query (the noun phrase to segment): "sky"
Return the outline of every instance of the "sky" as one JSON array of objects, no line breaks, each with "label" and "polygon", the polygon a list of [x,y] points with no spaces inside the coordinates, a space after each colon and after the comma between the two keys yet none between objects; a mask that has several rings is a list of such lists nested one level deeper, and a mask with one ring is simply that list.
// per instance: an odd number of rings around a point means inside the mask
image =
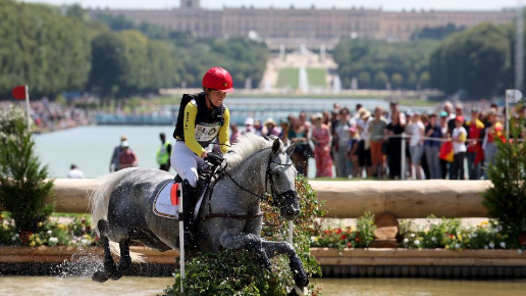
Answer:
[{"label": "sky", "polygon": [[[341,8],[350,8],[351,6],[377,9],[381,7],[384,10],[392,10],[399,11],[403,9],[409,10],[414,8],[418,10],[423,9],[448,10],[499,10],[503,8],[516,7],[520,0],[432,0],[428,1],[416,0],[399,0],[395,1],[379,0],[326,0],[322,1],[306,0],[201,0],[201,8],[219,9],[225,6],[232,7],[250,6],[267,8],[271,5],[276,8],[287,8],[293,5],[298,8],[310,7],[313,3],[317,8],[328,8],[332,7]],[[70,0],[16,0],[20,2],[47,3],[57,5],[66,4],[73,4],[77,3],[86,8],[107,8],[120,8],[161,9],[179,7],[180,0]]]}]

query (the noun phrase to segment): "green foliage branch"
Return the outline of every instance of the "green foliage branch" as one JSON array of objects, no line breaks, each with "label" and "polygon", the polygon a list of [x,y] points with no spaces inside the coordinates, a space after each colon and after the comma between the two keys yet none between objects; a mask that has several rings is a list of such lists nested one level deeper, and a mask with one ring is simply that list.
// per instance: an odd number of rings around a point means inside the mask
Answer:
[{"label": "green foliage branch", "polygon": [[19,108],[0,109],[0,148],[0,205],[12,214],[18,232],[25,231],[36,232],[53,211],[53,205],[45,203],[45,198],[53,196],[53,181],[48,179],[49,173],[47,166],[42,166],[36,152],[35,143],[31,134],[27,129],[27,124],[25,112]]},{"label": "green foliage branch", "polygon": [[496,218],[498,222],[503,228],[503,233],[509,236],[510,247],[526,249],[526,146],[526,142],[520,140],[522,132],[524,133],[524,120],[515,120],[511,125],[511,138],[509,142],[496,141],[498,149],[495,157],[494,164],[486,168],[489,180],[492,182],[492,186],[483,193],[484,199],[483,203],[488,210],[490,216]]}]

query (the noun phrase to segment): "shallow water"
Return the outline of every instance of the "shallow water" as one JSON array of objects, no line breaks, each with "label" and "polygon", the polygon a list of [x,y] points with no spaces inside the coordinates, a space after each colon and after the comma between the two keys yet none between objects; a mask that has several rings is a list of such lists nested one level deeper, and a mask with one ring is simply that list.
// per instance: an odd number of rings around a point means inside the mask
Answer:
[{"label": "shallow water", "polygon": [[[526,281],[464,281],[421,279],[391,279],[318,279],[317,283],[322,285],[323,295],[336,296],[462,296],[476,295],[481,296],[516,296],[525,295]],[[109,281],[103,284],[93,282],[89,277],[0,277],[0,295],[20,296],[24,295],[43,296],[64,296],[68,295],[89,296],[123,295],[136,296],[147,296],[160,294],[166,286],[173,283],[173,278],[124,277],[118,281]]]}]

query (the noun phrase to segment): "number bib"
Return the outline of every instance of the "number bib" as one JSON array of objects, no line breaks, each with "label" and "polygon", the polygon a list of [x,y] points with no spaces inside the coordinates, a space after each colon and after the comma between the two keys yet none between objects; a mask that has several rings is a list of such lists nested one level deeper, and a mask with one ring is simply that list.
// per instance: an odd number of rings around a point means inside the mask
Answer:
[{"label": "number bib", "polygon": [[219,132],[220,127],[221,127],[219,123],[210,123],[202,122],[198,124],[197,124],[195,128],[195,137],[196,141],[200,143],[201,145],[208,146],[217,136]]}]

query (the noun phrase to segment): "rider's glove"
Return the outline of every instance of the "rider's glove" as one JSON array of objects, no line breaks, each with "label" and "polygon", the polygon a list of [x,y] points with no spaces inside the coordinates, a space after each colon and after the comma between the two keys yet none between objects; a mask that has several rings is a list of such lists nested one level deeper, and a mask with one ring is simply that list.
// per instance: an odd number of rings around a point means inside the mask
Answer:
[{"label": "rider's glove", "polygon": [[224,160],[222,155],[220,153],[214,152],[210,152],[206,154],[208,155],[207,156],[206,160],[213,165],[217,166],[221,164],[223,161]]}]

